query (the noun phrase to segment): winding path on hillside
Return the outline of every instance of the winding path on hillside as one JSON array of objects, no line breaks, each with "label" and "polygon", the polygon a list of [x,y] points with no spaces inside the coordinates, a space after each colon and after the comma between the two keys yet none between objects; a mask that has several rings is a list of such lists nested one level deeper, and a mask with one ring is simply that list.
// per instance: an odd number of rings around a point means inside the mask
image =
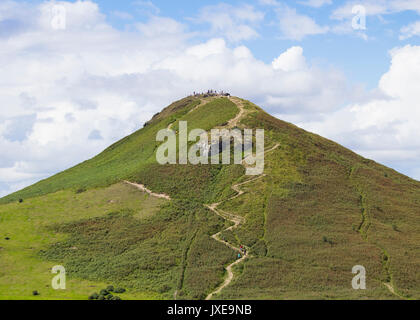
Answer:
[{"label": "winding path on hillside", "polygon": [[[265,177],[267,174],[262,174],[244,182],[232,185],[231,187],[237,194],[230,198],[221,202],[204,205],[209,209],[224,219],[233,223],[233,225],[211,236],[215,240],[242,254],[241,258],[232,263],[226,267],[227,275],[223,283],[207,296],[205,300],[210,300],[214,295],[218,294],[233,281],[234,275],[232,270],[234,266],[242,262],[249,256],[248,250],[245,246],[246,251],[243,255],[241,249],[220,238],[221,232],[230,231],[236,229],[245,221],[244,217],[223,211],[217,208],[221,203],[230,201],[244,194],[246,192],[242,190],[241,191],[240,186],[253,182],[258,179]],[[231,97],[230,100],[236,104],[240,111],[235,117],[228,122],[228,128],[232,128],[238,125],[239,122],[245,114],[244,106],[241,99],[235,97]],[[275,150],[280,145],[277,144],[264,152],[265,153]],[[245,167],[245,158],[242,163]]]},{"label": "winding path on hillside", "polygon": [[[232,214],[221,210],[216,208],[223,202],[215,203],[210,205],[206,205],[206,207],[224,219],[232,222],[233,225],[211,236],[215,240],[242,254],[241,248],[236,247],[223,239],[222,240],[220,236],[223,232],[232,230],[238,227],[245,221],[244,217]],[[236,265],[240,263],[246,259],[249,256],[248,249],[245,254],[243,254],[241,258],[232,263],[226,267],[227,276],[222,284],[215,290],[209,294],[206,298],[206,300],[210,300],[214,295],[219,293],[226,287],[230,284],[233,279],[234,275],[232,269]],[[225,202],[232,200],[240,196],[246,192],[239,189],[240,186],[254,181],[261,178],[265,176],[264,174],[257,176],[257,177],[241,183],[233,185],[231,188],[238,193],[234,196],[224,201]]]},{"label": "winding path on hillside", "polygon": [[[233,225],[211,236],[215,240],[221,243],[238,252],[238,253],[242,253],[241,249],[224,240],[220,237],[222,233],[226,231],[230,231],[235,229],[245,222],[245,218],[241,216],[236,215],[229,213],[217,208],[221,203],[230,201],[244,194],[246,192],[242,190],[241,191],[240,186],[253,182],[266,176],[266,174],[262,174],[255,177],[244,182],[232,185],[231,187],[237,194],[232,197],[221,202],[211,204],[205,206],[209,209],[224,219],[229,221],[233,223]],[[242,257],[226,267],[227,275],[223,283],[206,297],[206,300],[210,300],[214,295],[219,293],[232,282],[234,276],[232,268],[243,261],[249,256],[247,247],[246,254],[241,256]],[[276,143],[276,145],[269,149],[264,151],[266,153],[274,150],[280,145]]]},{"label": "winding path on hillside", "polygon": [[232,119],[229,121],[227,127],[230,128],[234,128],[239,122],[244,115],[245,114],[245,110],[244,106],[242,102],[239,98],[234,97],[230,97],[229,100],[230,100],[237,105],[236,106],[239,108],[239,113]]},{"label": "winding path on hillside", "polygon": [[[224,202],[230,201],[244,194],[246,192],[242,190],[241,191],[240,186],[253,182],[266,176],[266,174],[261,174],[244,182],[238,183],[231,186],[231,187],[237,194],[221,202],[203,205],[213,212],[224,219],[233,223],[233,225],[214,234],[211,237],[215,240],[225,245],[235,251],[242,254],[241,258],[226,266],[227,275],[223,283],[207,296],[205,300],[210,300],[215,295],[219,293],[232,282],[234,275],[232,270],[234,266],[245,260],[249,256],[248,249],[243,255],[241,249],[230,243],[224,240],[220,237],[223,232],[234,230],[244,223],[245,219],[244,217],[227,212],[217,208],[217,207]],[[235,97],[228,97],[239,109],[239,113],[232,119],[228,121],[227,129],[236,127],[246,113],[242,100]],[[138,189],[145,192],[154,197],[171,200],[170,196],[165,194],[158,194],[151,191],[142,184],[135,183],[127,181],[123,181],[126,183],[137,188]],[[190,111],[191,112],[211,101],[212,100],[202,100],[200,104]],[[280,145],[277,144],[263,152],[266,153],[274,150]],[[177,289],[174,294],[174,299],[176,300],[178,291]],[[245,166],[245,160],[244,158],[241,165]],[[170,130],[174,123],[172,123],[168,127]]]}]

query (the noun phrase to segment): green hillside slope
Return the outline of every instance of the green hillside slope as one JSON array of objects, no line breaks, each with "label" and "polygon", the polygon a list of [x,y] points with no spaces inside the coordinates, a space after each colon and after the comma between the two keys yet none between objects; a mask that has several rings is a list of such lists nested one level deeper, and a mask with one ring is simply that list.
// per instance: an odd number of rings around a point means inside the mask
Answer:
[{"label": "green hillside slope", "polygon": [[[116,143],[94,158],[0,200],[0,298],[82,299],[108,284],[128,288],[122,298],[156,299],[347,299],[420,299],[420,183],[372,161],[365,159],[333,142],[272,117],[250,102],[238,98],[214,97],[188,97],[174,103],[158,114],[142,129]],[[265,168],[263,176],[246,176],[244,165],[161,165],[156,162],[156,132],[169,126],[176,131],[180,120],[188,121],[188,128],[259,128],[265,130]],[[58,264],[65,266],[69,281],[68,289],[63,292],[50,289],[51,267]],[[354,290],[351,285],[352,269],[356,264],[366,267],[367,290]],[[153,192],[170,196],[171,200],[159,199],[122,182],[126,180],[141,184]],[[249,250],[240,261],[236,261],[240,244]],[[32,297],[32,290],[37,290],[42,294]]]}]

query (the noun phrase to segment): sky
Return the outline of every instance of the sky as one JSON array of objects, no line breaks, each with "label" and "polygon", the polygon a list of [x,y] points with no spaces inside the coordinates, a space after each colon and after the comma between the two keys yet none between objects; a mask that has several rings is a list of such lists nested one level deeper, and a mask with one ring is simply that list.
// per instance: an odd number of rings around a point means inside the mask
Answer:
[{"label": "sky", "polygon": [[420,119],[420,0],[372,0],[356,1],[316,0],[285,1],[275,0],[238,1],[89,0],[80,1],[0,0],[0,197],[13,192],[92,157],[117,140],[141,128],[144,122],[170,103],[196,91],[211,89],[223,90],[252,101],[273,115],[333,140],[364,156],[393,168],[420,181],[420,141],[418,134]]}]

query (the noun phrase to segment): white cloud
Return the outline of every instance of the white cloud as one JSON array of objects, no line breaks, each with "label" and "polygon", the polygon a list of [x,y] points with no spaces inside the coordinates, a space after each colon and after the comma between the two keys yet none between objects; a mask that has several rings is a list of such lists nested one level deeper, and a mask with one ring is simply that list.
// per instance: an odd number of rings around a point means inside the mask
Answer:
[{"label": "white cloud", "polygon": [[365,30],[361,29],[354,29],[352,25],[352,21],[351,20],[347,20],[339,23],[330,27],[330,31],[335,34],[342,35],[353,35],[362,39],[366,41],[373,38],[367,35]]},{"label": "white cloud", "polygon": [[353,1],[349,1],[334,10],[331,16],[331,18],[339,20],[348,19],[353,17],[352,8],[357,5],[361,5],[365,7],[366,11],[366,15],[370,16],[391,14],[399,12],[408,11],[414,11],[420,14],[420,1],[416,0],[366,0],[362,2],[357,0]]},{"label": "white cloud", "polygon": [[264,19],[264,13],[260,12],[250,5],[233,6],[228,4],[220,3],[222,4],[207,6],[201,9],[199,15],[192,20],[197,23],[208,23],[211,27],[212,35],[218,36],[222,35],[227,39],[234,42],[256,38],[259,36],[257,30],[258,24]]},{"label": "white cloud", "polygon": [[[305,37],[311,35],[324,34],[330,31],[329,26],[319,26],[311,17],[297,13],[296,9],[290,7],[282,3],[275,0],[259,0],[260,5],[265,5],[275,7],[275,11],[277,16],[277,20],[274,24],[278,25],[283,38],[293,40],[301,40]],[[301,4],[314,7],[319,7],[332,1],[329,0],[309,0],[300,2]]]},{"label": "white cloud", "polygon": [[332,4],[332,0],[307,0],[305,1],[299,1],[300,4],[306,5],[312,7],[318,8],[324,6],[324,5],[328,5]]},{"label": "white cloud", "polygon": [[[420,1],[416,0],[366,0],[362,2],[356,0],[352,1],[348,1],[334,10],[329,18],[341,21],[341,23],[332,27],[332,32],[339,34],[353,34],[366,40],[370,39],[363,30],[353,30],[352,25],[352,20],[356,15],[353,11],[354,6],[360,6],[364,7],[366,16],[375,16],[382,21],[384,20],[382,16],[408,11],[413,11],[420,15]],[[404,40],[411,37],[419,34],[419,27],[416,22],[401,29],[400,40]]]},{"label": "white cloud", "polygon": [[138,12],[143,13],[149,14],[156,15],[160,13],[160,9],[150,1],[138,0],[135,1],[131,3],[136,7],[136,8]]},{"label": "white cloud", "polygon": [[303,55],[303,48],[296,46],[292,47],[282,54],[272,62],[273,68],[277,70],[289,71],[293,71],[302,70],[306,68],[306,63],[305,59]]},{"label": "white cloud", "polygon": [[278,6],[279,4],[279,2],[275,0],[259,0],[259,2],[258,0],[259,4],[263,5],[272,6]]},{"label": "white cloud", "polygon": [[143,33],[143,34],[149,38],[156,37],[154,38],[160,37],[161,40],[163,36],[175,36],[180,35],[184,32],[185,26],[170,18],[166,18],[162,17],[152,16],[147,23],[137,23],[136,25],[137,29]]},{"label": "white cloud", "polygon": [[135,18],[131,15],[131,14],[127,12],[121,11],[115,10],[117,11],[113,11],[112,14],[113,15],[118,18],[124,20],[131,20]]},{"label": "white cloud", "polygon": [[285,6],[276,9],[278,20],[280,30],[283,38],[287,39],[296,40],[302,40],[305,36],[312,35],[323,34],[329,31],[329,26],[320,26],[311,18],[307,16],[297,13],[295,9]]},{"label": "white cloud", "polygon": [[420,36],[420,21],[418,21],[406,26],[405,25],[402,29],[401,27],[401,32],[400,37],[399,35],[400,40],[404,40],[410,38],[414,36]]}]

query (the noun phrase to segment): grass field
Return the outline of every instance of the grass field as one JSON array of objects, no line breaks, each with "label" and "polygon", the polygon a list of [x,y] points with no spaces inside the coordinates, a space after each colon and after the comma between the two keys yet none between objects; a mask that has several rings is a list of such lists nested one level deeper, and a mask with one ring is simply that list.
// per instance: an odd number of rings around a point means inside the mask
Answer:
[{"label": "grass field", "polygon": [[[103,189],[94,189],[78,194],[70,190],[55,193],[32,199],[26,202],[9,204],[0,206],[0,299],[86,299],[92,293],[115,283],[107,283],[103,281],[89,281],[74,278],[71,271],[68,275],[67,290],[52,290],[51,281],[54,275],[50,272],[54,265],[66,265],[65,261],[43,259],[38,252],[60,241],[66,241],[66,234],[53,231],[50,226],[57,224],[70,223],[84,219],[93,219],[101,217],[122,207],[133,212],[133,218],[141,221],[156,214],[160,207],[165,201],[148,196],[125,184],[117,184]],[[157,299],[161,296],[155,292],[139,291],[134,294],[128,292],[120,296],[125,299]],[[40,292],[40,296],[31,296],[34,290]],[[5,240],[6,236],[10,240]]]}]

